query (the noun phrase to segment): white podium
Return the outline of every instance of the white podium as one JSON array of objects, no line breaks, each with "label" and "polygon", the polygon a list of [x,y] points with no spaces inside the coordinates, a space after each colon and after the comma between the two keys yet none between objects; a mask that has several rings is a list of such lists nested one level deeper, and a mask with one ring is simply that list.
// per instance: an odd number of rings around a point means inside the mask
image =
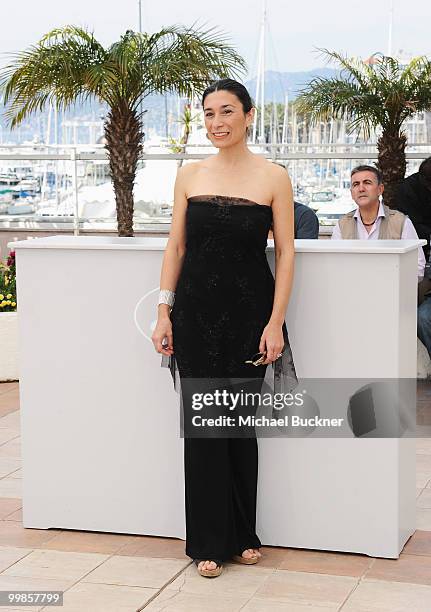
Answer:
[{"label": "white podium", "polygon": [[[160,367],[160,356],[155,353],[149,336],[155,323],[160,269],[166,239],[55,236],[9,243],[17,252],[17,265],[23,476],[23,523],[25,527],[76,529],[185,538],[183,488],[183,444],[179,434],[179,396],[174,392],[169,370]],[[410,438],[358,439],[270,438],[259,440],[259,476],[257,532],[263,544],[270,545],[354,552],[396,558],[415,528],[415,440]],[[417,248],[425,241],[301,241],[296,241],[295,282],[286,318],[298,376],[313,378],[416,378],[416,306]],[[267,256],[273,266],[273,251],[270,243]]]},{"label": "white podium", "polygon": [[[397,558],[408,538],[414,533],[416,519],[415,438],[357,438],[346,439],[292,438],[259,440],[258,532],[264,544],[361,553],[378,557]],[[363,378],[416,379],[417,249],[425,241],[322,241],[296,240],[295,280],[287,316],[288,329],[298,374],[301,378]],[[273,252],[268,257],[273,270]]]}]

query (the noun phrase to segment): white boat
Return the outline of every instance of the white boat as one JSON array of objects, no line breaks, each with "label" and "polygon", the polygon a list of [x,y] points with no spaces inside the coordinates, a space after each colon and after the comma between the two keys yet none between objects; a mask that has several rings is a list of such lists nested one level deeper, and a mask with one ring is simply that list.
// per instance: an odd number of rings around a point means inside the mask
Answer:
[{"label": "white boat", "polygon": [[38,180],[34,178],[27,178],[20,181],[17,185],[13,186],[14,191],[22,195],[37,195],[40,191],[40,185]]},{"label": "white boat", "polygon": [[29,204],[25,203],[21,204],[17,203],[18,204],[9,205],[7,209],[7,214],[11,215],[30,214],[34,213],[36,209],[36,208],[33,204]]},{"label": "white boat", "polygon": [[[165,220],[171,216],[174,187],[177,169],[177,160],[147,160],[144,167],[137,171],[134,189],[134,207],[135,217],[146,220],[153,217],[159,217]],[[115,196],[112,182],[108,181],[96,186],[82,186],[78,192],[78,214],[81,219],[99,219],[116,220],[116,209]],[[57,206],[52,198],[41,201],[38,207],[37,214],[44,216],[69,216],[74,214],[75,208],[75,196],[69,191],[61,200]],[[166,153],[166,149],[159,148],[155,151],[153,147],[152,152],[160,152]]]},{"label": "white boat", "polygon": [[340,201],[335,200],[335,201],[321,205],[316,214],[319,220],[319,224],[323,226],[334,226],[339,219],[346,214],[351,211],[357,208],[356,204],[352,200],[349,202],[344,200]]},{"label": "white boat", "polygon": [[310,208],[316,211],[320,210],[322,206],[335,200],[336,196],[335,192],[333,188],[324,188],[317,188],[312,190],[308,204]]},{"label": "white boat", "polygon": [[20,179],[18,177],[15,173],[7,172],[3,172],[1,173],[0,174],[0,185],[16,185],[18,184]]}]

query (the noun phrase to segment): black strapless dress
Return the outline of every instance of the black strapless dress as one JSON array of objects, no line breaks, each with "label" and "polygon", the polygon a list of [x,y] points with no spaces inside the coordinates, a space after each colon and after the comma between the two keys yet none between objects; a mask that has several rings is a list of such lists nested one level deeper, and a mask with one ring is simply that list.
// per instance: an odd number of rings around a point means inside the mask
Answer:
[{"label": "black strapless dress", "polygon": [[[176,289],[175,303],[171,312],[174,352],[172,357],[162,357],[162,366],[169,366],[177,391],[188,381],[226,378],[264,380],[267,365],[254,366],[245,362],[258,352],[261,335],[270,318],[273,306],[275,282],[266,257],[267,236],[272,224],[272,207],[242,198],[212,195],[189,197],[186,218],[186,252]],[[186,554],[193,558],[225,560],[247,548],[258,548],[261,544],[255,531],[257,479],[257,441],[255,437],[197,438],[184,436],[186,524]],[[296,376],[285,323],[282,330],[285,341],[282,357],[273,362],[272,392],[288,392]]]}]

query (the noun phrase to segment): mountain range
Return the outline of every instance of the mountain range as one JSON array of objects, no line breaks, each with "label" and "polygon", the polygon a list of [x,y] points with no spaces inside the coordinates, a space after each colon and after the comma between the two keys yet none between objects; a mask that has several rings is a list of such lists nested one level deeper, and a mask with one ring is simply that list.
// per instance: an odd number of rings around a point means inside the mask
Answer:
[{"label": "mountain range", "polygon": [[[296,97],[301,89],[312,79],[316,77],[332,77],[338,73],[335,69],[323,67],[308,71],[300,72],[288,72],[266,71],[264,80],[265,88],[265,100],[269,103],[275,102],[284,103],[286,94],[290,101]],[[144,125],[145,131],[156,131],[159,135],[164,136],[166,132],[166,115],[169,115],[174,122],[178,112],[178,97],[171,94],[166,96],[156,95],[150,95],[143,100],[143,107],[146,111]],[[11,131],[7,128],[3,115],[3,108],[0,101],[0,132],[2,141],[17,144],[37,138],[39,142],[45,142],[48,120],[48,111],[28,118],[18,129]],[[74,105],[67,112],[59,114],[58,123],[59,141],[62,142],[62,119],[96,121],[106,116],[107,108],[97,101]],[[78,126],[75,130],[78,145],[88,143],[88,129]],[[256,78],[244,82],[253,99],[256,94]],[[50,142],[54,141],[52,130]]]},{"label": "mountain range", "polygon": [[[287,72],[265,71],[264,85],[265,89],[265,99],[269,102],[277,102],[284,103],[286,93],[289,100],[294,99],[305,85],[315,77],[331,78],[337,75],[339,71],[331,68],[323,67],[312,70],[300,72]],[[256,94],[256,78],[245,82],[245,84],[253,98]]]}]

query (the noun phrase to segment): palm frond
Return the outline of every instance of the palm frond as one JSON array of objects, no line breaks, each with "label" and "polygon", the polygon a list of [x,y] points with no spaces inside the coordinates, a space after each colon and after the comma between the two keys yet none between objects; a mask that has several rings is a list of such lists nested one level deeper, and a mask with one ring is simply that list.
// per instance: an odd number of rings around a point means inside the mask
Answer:
[{"label": "palm frond", "polygon": [[162,93],[173,91],[189,96],[202,90],[211,80],[225,76],[235,76],[245,71],[245,61],[228,42],[227,36],[215,28],[199,30],[193,26],[188,28],[180,26],[167,27],[153,34],[138,33],[129,30],[115,43],[106,49],[97,41],[92,33],[80,27],[68,25],[50,31],[35,45],[12,57],[11,62],[0,74],[0,85],[4,91],[4,99],[7,106],[6,116],[12,126],[16,126],[29,114],[42,110],[47,103],[53,103],[60,109],[90,97],[97,97],[112,107],[125,105],[136,113],[143,97],[155,92]]},{"label": "palm frond", "polygon": [[341,118],[349,121],[348,130],[362,130],[367,137],[373,128],[380,126],[389,133],[395,134],[399,133],[405,120],[417,112],[431,108],[431,62],[424,57],[416,58],[403,69],[395,58],[384,56],[374,56],[374,61],[368,62],[346,57],[339,53],[321,49],[320,51],[331,61],[337,61],[341,68],[340,76],[333,78],[313,78],[300,93],[298,101],[298,109],[309,116],[313,121],[322,119]]},{"label": "palm frond", "polygon": [[220,78],[229,76],[233,78],[238,77],[245,72],[246,64],[244,60],[228,42],[228,37],[215,28],[199,30],[192,26],[188,28],[183,28],[179,26],[172,26],[150,37],[148,41],[148,49],[150,53],[146,55],[146,59],[156,59],[147,65],[151,91],[177,91],[183,95],[190,97],[195,93],[200,93],[210,81]]},{"label": "palm frond", "polygon": [[4,93],[4,100],[7,107],[5,115],[13,128],[29,114],[42,110],[46,103],[54,103],[58,109],[65,108],[77,101],[82,101],[93,95],[97,95],[97,88],[92,88],[87,79],[87,71],[103,63],[105,53],[103,48],[91,34],[73,26],[66,26],[65,28],[53,30],[44,36],[37,44],[22,52],[14,55],[12,62],[1,71],[0,83]]},{"label": "palm frond", "polygon": [[354,58],[350,58],[336,51],[330,51],[325,48],[316,49],[326,61],[328,63],[338,63],[341,69],[340,75],[340,79],[350,82],[356,81],[360,86],[365,87],[367,86],[368,80],[371,76],[367,65]]}]

